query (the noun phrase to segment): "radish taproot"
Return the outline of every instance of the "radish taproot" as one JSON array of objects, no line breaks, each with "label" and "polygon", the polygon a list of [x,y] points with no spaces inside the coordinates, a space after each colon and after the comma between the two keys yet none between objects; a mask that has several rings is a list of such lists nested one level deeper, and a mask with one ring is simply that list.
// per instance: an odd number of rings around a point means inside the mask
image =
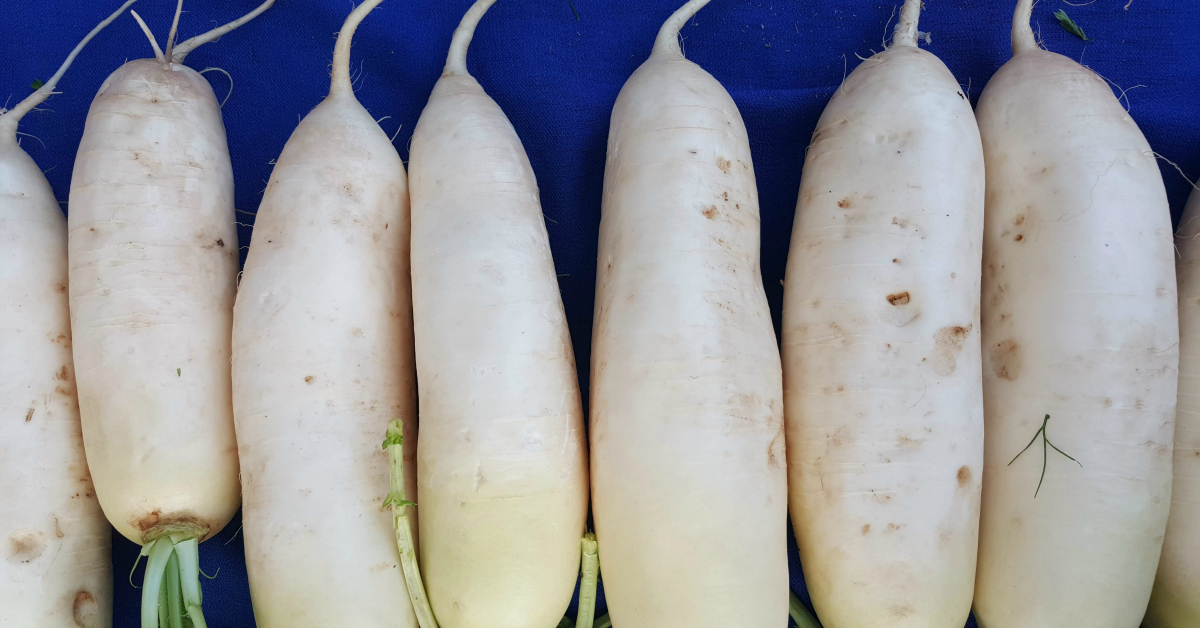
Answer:
[{"label": "radish taproot", "polygon": [[0,296],[0,417],[0,493],[6,505],[0,509],[0,536],[5,542],[0,564],[0,626],[37,626],[43,628],[98,628],[111,626],[113,588],[110,561],[110,528],[96,498],[85,456],[74,382],[67,289],[67,223],[43,172],[17,142],[19,120],[54,93],[57,83],[86,44],[137,0],[128,0],[84,37],[50,79],[10,111],[0,110]]},{"label": "radish taproot", "polygon": [[1092,628],[1137,628],[1145,613],[1159,557],[1171,496],[1171,464],[1179,343],[1172,225],[1166,194],[1154,153],[1105,80],[1069,58],[1040,49],[1030,26],[1033,0],[1019,0],[1012,25],[1013,56],[988,83],[976,108],[987,172],[982,301],[984,393],[986,432],[979,556],[974,609],[981,628],[1047,628],[1071,625]]},{"label": "radish taproot", "polygon": [[442,628],[556,626],[569,604],[580,565],[580,539],[585,531],[588,488],[582,408],[572,349],[533,169],[511,122],[466,69],[466,51],[477,24],[494,0],[478,0],[467,12],[452,37],[447,62],[413,133],[410,157],[410,188],[412,211],[412,283],[420,414],[417,473],[420,563],[433,612]]},{"label": "radish taproot", "polygon": [[937,57],[916,47],[921,0],[906,0],[890,48],[867,59],[847,77],[821,115],[806,156],[786,274],[782,330],[791,512],[806,581],[817,613],[826,628],[907,626],[961,628],[968,618],[973,594],[983,453],[983,417],[979,322],[980,269],[984,214],[984,168],[982,146],[972,109],[953,75]]},{"label": "radish taproot", "polygon": [[1176,239],[1180,257],[1177,263],[1179,301],[1180,351],[1178,404],[1175,417],[1174,478],[1171,509],[1160,562],[1153,591],[1144,623],[1145,628],[1188,628],[1200,625],[1200,190],[1194,190],[1181,219]]},{"label": "radish taproot", "polygon": [[349,65],[352,36],[360,22],[382,0],[369,0],[351,11],[336,42],[329,95],[298,126],[279,155],[258,211],[233,317],[233,403],[241,468],[247,564],[256,621],[260,627],[335,626],[416,627],[406,596],[388,513],[380,511],[380,500],[388,491],[388,458],[379,441],[391,417],[403,417],[415,433],[416,408],[408,263],[408,195],[404,166],[386,134],[353,95]]},{"label": "radish taproot", "polygon": [[781,363],[761,276],[758,200],[747,132],[736,104],[717,80],[682,55],[678,31],[709,0],[691,0],[662,25],[648,59],[632,74],[618,95],[611,117],[602,201],[592,355],[591,421],[593,512],[609,612],[614,626],[718,628],[783,625],[790,609],[786,549],[787,498]]},{"label": "radish taproot", "polygon": [[85,448],[99,499],[109,521],[127,538],[142,545],[148,561],[142,596],[142,628],[158,626],[162,602],[176,619],[185,613],[198,628],[203,627],[197,544],[222,530],[239,507],[238,464],[231,403],[230,338],[238,259],[233,202],[233,177],[220,110],[211,88],[199,73],[182,65],[185,54],[266,10],[275,0],[268,0],[245,17],[176,45],[174,41],[183,0],[179,2],[164,54],[151,37],[156,58],[128,61],[105,80],[91,106],[73,171],[68,221],[69,285],[73,347]]}]

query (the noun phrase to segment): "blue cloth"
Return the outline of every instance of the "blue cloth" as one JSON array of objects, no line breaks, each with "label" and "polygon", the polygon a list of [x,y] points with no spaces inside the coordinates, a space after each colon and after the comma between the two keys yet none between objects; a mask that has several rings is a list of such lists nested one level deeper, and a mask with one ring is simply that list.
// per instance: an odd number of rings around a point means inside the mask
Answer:
[{"label": "blue cloth", "polygon": [[[511,118],[536,172],[585,394],[587,387],[597,239],[607,129],[612,105],[624,81],[647,56],[658,26],[683,0],[509,0],[507,0],[501,0],[482,20],[468,56],[469,69]],[[778,326],[784,269],[805,148],[824,105],[846,73],[881,46],[899,0],[715,0],[683,28],[686,54],[722,82],[736,101],[749,129],[761,202],[763,279]],[[1035,9],[1034,24],[1049,49],[1082,61],[1128,91],[1131,112],[1156,150],[1195,178],[1200,166],[1200,3],[1172,0],[1098,0],[1079,8],[1056,0],[1043,0]],[[349,0],[278,0],[277,5],[254,21],[191,54],[186,63],[195,68],[222,67],[236,82],[223,112],[234,166],[240,221],[250,224],[276,157],[298,121],[326,95],[334,36],[352,5]],[[388,0],[366,19],[355,38],[353,60],[359,99],[378,118],[405,159],[412,129],[442,68],[451,34],[471,0]],[[23,145],[45,171],[59,200],[67,201],[72,165],[88,106],[104,77],[127,59],[150,56],[151,48],[131,17],[123,16],[92,42],[58,86],[62,92],[22,121]],[[0,95],[16,102],[29,93],[31,80],[48,78],[81,36],[118,4],[118,0],[8,0],[0,4]],[[988,78],[1009,58],[1009,28],[1014,0],[929,0],[920,27],[933,33],[928,49],[942,58],[975,102]],[[212,628],[253,627],[239,524],[236,519],[224,532],[201,546],[201,567],[217,578],[204,582],[206,615]],[[180,28],[182,39],[239,16],[260,0],[187,0]],[[138,548],[114,534],[117,628],[136,627],[138,592],[126,580]],[[144,0],[135,6],[163,44],[175,2]],[[1176,220],[1190,188],[1177,171],[1163,163],[1163,172]],[[1051,14],[1065,8],[1094,41],[1088,44],[1062,30]],[[790,562],[794,587],[806,599],[793,542]],[[220,99],[230,85],[221,73],[207,73]],[[244,250],[250,227],[238,229]]]}]

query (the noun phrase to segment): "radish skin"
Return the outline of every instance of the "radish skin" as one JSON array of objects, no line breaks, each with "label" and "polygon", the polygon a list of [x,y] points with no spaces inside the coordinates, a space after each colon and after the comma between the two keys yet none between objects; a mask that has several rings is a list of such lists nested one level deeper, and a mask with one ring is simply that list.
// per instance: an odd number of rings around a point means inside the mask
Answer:
[{"label": "radish skin", "polygon": [[975,610],[981,628],[1136,628],[1141,622],[1150,596],[1170,504],[1179,335],[1172,228],[1166,194],[1156,160],[1143,135],[1103,79],[1068,58],[1038,48],[1029,24],[1033,0],[1020,0],[1015,12],[1012,35],[1014,56],[988,83],[977,108],[987,170],[982,306],[986,432],[984,481]]},{"label": "radish skin", "polygon": [[817,614],[827,628],[868,627],[960,628],[967,620],[973,595],[983,449],[983,417],[979,322],[980,269],[984,213],[984,166],[981,142],[972,109],[952,74],[937,57],[915,46],[921,0],[906,1],[890,48],[864,61],[842,84],[820,118],[806,157],[786,275],[783,316],[783,352],[791,511],[806,581]]},{"label": "radish skin", "polygon": [[583,418],[574,358],[533,170],[512,124],[466,69],[466,51],[478,21],[495,0],[479,0],[469,9],[453,36],[447,62],[414,131],[410,156],[413,300],[420,409],[417,475],[420,565],[433,612],[442,628],[556,626],[570,602],[580,564],[579,542],[585,527],[588,491]]},{"label": "radish skin", "polygon": [[678,40],[679,30],[708,0],[691,0],[661,27],[649,59],[634,72],[619,94],[611,117],[601,216],[592,363],[591,422],[593,509],[606,597],[613,626],[667,628],[712,628],[781,626],[789,609],[786,551],[787,498],[781,364],[759,267],[760,229],[757,193],[746,129],[733,99],[713,77],[683,56]]},{"label": "radish skin", "polygon": [[51,79],[10,111],[0,110],[0,296],[0,462],[0,492],[5,502],[0,517],[0,626],[55,628],[106,628],[112,625],[112,580],[110,560],[110,529],[97,500],[85,457],[74,382],[67,288],[67,222],[41,169],[17,143],[19,119],[48,98],[83,47],[136,0],[128,0],[82,39]]},{"label": "radish skin", "polygon": [[241,468],[247,566],[258,627],[322,627],[339,625],[408,628],[417,626],[406,596],[389,514],[380,509],[380,501],[388,492],[388,456],[379,443],[391,417],[401,417],[415,430],[416,408],[408,260],[409,225],[407,184],[403,164],[387,136],[353,94],[349,73],[350,45],[356,26],[382,0],[368,0],[350,14],[337,40],[329,96],[303,119],[282,150],[258,209],[252,241],[239,288],[233,323],[233,403]]},{"label": "radish skin", "polygon": [[1181,219],[1176,241],[1180,257],[1177,263],[1179,294],[1180,354],[1178,407],[1175,415],[1174,478],[1171,507],[1162,554],[1153,591],[1144,623],[1144,628],[1188,628],[1200,625],[1200,191],[1193,191]]},{"label": "radish skin", "polygon": [[[230,389],[230,339],[239,247],[234,224],[232,171],[220,111],[211,87],[197,72],[180,64],[189,47],[173,47],[169,38],[170,57],[129,61],[106,78],[91,106],[73,171],[68,222],[70,296],[74,356],[85,447],[99,499],[108,520],[150,558],[147,574],[180,572],[184,604],[176,610],[203,628],[199,584],[187,574],[197,575],[196,544],[222,530],[239,507],[238,465]],[[142,627],[153,628],[158,622],[157,582],[147,581],[143,590]],[[169,543],[171,551],[155,552]]]}]

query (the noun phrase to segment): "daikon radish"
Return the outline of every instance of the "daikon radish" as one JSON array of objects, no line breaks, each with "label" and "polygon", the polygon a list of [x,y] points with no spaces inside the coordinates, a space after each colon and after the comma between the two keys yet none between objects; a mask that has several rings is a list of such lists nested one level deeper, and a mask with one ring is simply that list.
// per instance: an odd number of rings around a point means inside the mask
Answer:
[{"label": "daikon radish", "polygon": [[73,172],[68,220],[70,297],[74,355],[85,446],[99,500],[109,521],[127,538],[143,545],[143,555],[149,556],[142,596],[142,627],[158,626],[161,606],[174,618],[186,614],[197,628],[203,628],[197,544],[222,530],[239,507],[238,465],[230,389],[230,339],[239,245],[234,225],[232,170],[219,108],[212,89],[199,73],[180,64],[188,51],[227,32],[271,6],[270,0],[240,19],[174,46],[180,1],[164,54],[151,37],[157,58],[129,61],[108,77],[91,105]]},{"label": "daikon radish", "polygon": [[349,67],[351,39],[360,21],[382,0],[369,0],[351,12],[336,41],[330,95],[304,118],[280,153],[258,211],[251,246],[239,289],[233,324],[233,398],[242,475],[247,566],[258,627],[318,628],[337,626],[416,627],[407,599],[388,512],[380,511],[380,501],[388,492],[388,460],[379,443],[391,417],[403,417],[415,426],[416,412],[408,258],[409,224],[406,179],[401,159],[387,136],[353,95]]},{"label": "daikon radish", "polygon": [[1144,624],[1145,628],[1188,628],[1200,625],[1200,191],[1193,191],[1180,222],[1177,241],[1180,258],[1177,263],[1179,294],[1180,350],[1178,407],[1175,415],[1174,478],[1171,508],[1159,568]]},{"label": "daikon radish", "polygon": [[983,416],[979,329],[979,306],[984,198],[983,150],[972,109],[954,77],[937,57],[916,47],[920,0],[906,1],[890,48],[866,60],[847,77],[822,114],[806,156],[785,281],[783,340],[791,511],[806,581],[817,613],[826,628],[867,627],[961,628],[969,616],[974,584],[983,446]]},{"label": "daikon radish", "polygon": [[466,51],[478,21],[495,0],[478,0],[468,11],[453,36],[447,62],[414,131],[410,155],[413,302],[420,411],[417,474],[420,564],[433,612],[442,628],[520,628],[557,625],[569,604],[580,565],[580,538],[584,532],[588,493],[585,435],[574,358],[533,170],[513,126],[466,69]]},{"label": "daikon radish", "polygon": [[592,359],[591,423],[593,511],[606,597],[613,625],[620,627],[686,628],[775,627],[787,621],[789,598],[786,547],[787,488],[780,359],[761,277],[758,201],[747,133],[735,102],[712,76],[682,56],[678,31],[708,0],[691,0],[662,25],[650,55],[623,86],[612,112],[602,201]]},{"label": "daikon radish", "polygon": [[61,210],[41,169],[17,143],[19,119],[49,97],[81,49],[136,0],[129,0],[86,35],[48,81],[10,111],[0,110],[0,437],[0,548],[0,626],[51,628],[99,628],[112,626],[112,581],[110,559],[110,529],[97,501],[85,458],[74,385],[67,292],[67,225]]},{"label": "daikon radish", "polygon": [[1160,554],[1170,501],[1179,337],[1172,228],[1164,185],[1151,147],[1104,79],[1068,58],[1039,49],[1029,25],[1033,0],[1019,0],[1012,28],[1013,58],[990,80],[976,108],[987,169],[982,305],[986,442],[975,612],[981,628],[1137,628],[1145,612]]}]

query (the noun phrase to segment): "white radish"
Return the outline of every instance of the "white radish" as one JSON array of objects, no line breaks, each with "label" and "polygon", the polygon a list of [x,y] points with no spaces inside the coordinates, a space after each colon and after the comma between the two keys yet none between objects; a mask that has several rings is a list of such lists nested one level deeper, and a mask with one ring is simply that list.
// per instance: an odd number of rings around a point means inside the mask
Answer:
[{"label": "white radish", "polygon": [[1200,191],[1193,191],[1181,219],[1176,241],[1180,257],[1177,263],[1179,301],[1180,351],[1178,405],[1175,417],[1174,478],[1171,507],[1161,558],[1153,591],[1144,623],[1145,628],[1189,628],[1200,625]]},{"label": "white radish", "polygon": [[129,0],[85,36],[48,81],[10,111],[0,110],[0,377],[0,500],[0,617],[0,626],[52,628],[98,628],[111,626],[113,588],[110,561],[110,528],[95,496],[85,457],[74,385],[67,290],[67,224],[43,172],[16,141],[19,119],[49,97],[83,46],[136,0]]},{"label": "white radish", "polygon": [[712,76],[682,56],[678,31],[709,0],[691,0],[662,25],[650,55],[623,86],[612,112],[607,150],[598,255],[597,288],[593,335],[591,414],[593,509],[606,597],[613,626],[665,628],[782,627],[789,609],[786,539],[787,496],[780,359],[760,271],[760,225],[757,194],[747,132],[734,100]]},{"label": "white radish", "polygon": [[256,621],[261,628],[313,626],[416,627],[416,622],[407,600],[389,514],[380,510],[380,501],[388,492],[388,457],[379,444],[391,417],[403,417],[415,435],[416,405],[408,261],[409,227],[407,183],[403,165],[388,137],[353,95],[349,66],[352,37],[361,20],[382,0],[367,0],[349,15],[336,42],[330,93],[297,127],[278,158],[260,206],[233,316],[233,401],[242,474],[243,516],[247,563]]},{"label": "white radish", "polygon": [[1145,613],[1160,553],[1171,497],[1173,440],[1179,340],[1172,226],[1164,185],[1152,150],[1105,80],[1066,57],[1039,49],[1029,24],[1034,0],[1019,0],[1012,28],[1013,56],[989,82],[976,109],[987,169],[982,305],[986,442],[975,612],[981,628],[1137,628]]},{"label": "white radish", "polygon": [[906,0],[891,47],[865,61],[840,85],[819,121],[806,156],[785,281],[783,343],[791,511],[806,581],[816,612],[826,628],[867,627],[961,628],[969,616],[974,584],[983,446],[983,417],[979,322],[980,268],[984,214],[984,170],[982,146],[972,109],[954,77],[937,57],[916,47],[920,0]]},{"label": "white radish", "polygon": [[580,539],[584,532],[588,498],[585,434],[574,358],[533,170],[512,124],[466,69],[466,51],[478,21],[495,0],[477,0],[453,35],[447,62],[413,133],[410,158],[413,302],[420,411],[417,475],[422,573],[434,614],[442,628],[556,626],[569,604],[580,565]]},{"label": "white radish", "polygon": [[142,597],[142,628],[158,626],[161,600],[174,618],[186,613],[198,628],[203,628],[196,544],[222,530],[239,506],[238,466],[230,388],[230,338],[239,245],[234,225],[232,170],[219,108],[212,90],[200,74],[181,64],[188,51],[223,34],[272,5],[268,0],[246,17],[174,46],[180,1],[164,54],[155,43],[156,58],[129,61],[106,78],[91,106],[73,172],[68,220],[70,295],[74,355],[85,446],[100,502],[109,521],[149,557]]}]

